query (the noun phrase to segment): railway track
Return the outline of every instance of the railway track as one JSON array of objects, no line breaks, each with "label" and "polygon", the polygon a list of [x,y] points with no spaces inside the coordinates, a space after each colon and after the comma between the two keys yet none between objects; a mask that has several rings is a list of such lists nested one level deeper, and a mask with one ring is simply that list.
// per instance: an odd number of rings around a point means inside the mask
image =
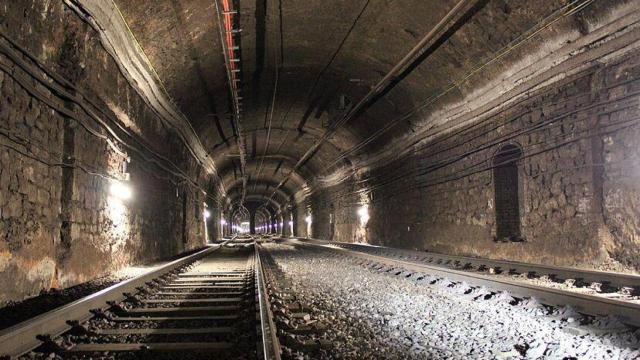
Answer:
[{"label": "railway track", "polygon": [[450,255],[430,252],[422,252],[361,244],[337,242],[331,242],[314,239],[302,239],[320,244],[329,244],[347,249],[364,252],[376,255],[392,257],[400,259],[419,261],[424,263],[458,269],[482,272],[498,275],[502,274],[523,275],[530,277],[546,277],[558,283],[570,281],[575,287],[587,287],[604,294],[612,294],[617,293],[631,301],[636,299],[640,292],[640,275],[590,270],[567,267],[499,260]]},{"label": "railway track", "polygon": [[[570,306],[582,314],[593,317],[614,316],[626,324],[635,327],[640,327],[640,301],[636,300],[640,282],[640,276],[533,264],[445,255],[364,245],[300,238],[280,238],[280,241],[297,246],[310,246],[338,251],[346,255],[360,259],[363,265],[376,267],[381,271],[395,272],[398,276],[439,277],[476,286],[482,286],[495,291],[506,291],[519,298],[534,297],[544,304],[552,306]],[[544,278],[550,284],[544,285],[531,283],[528,278]],[[553,283],[565,285],[561,287],[553,287]],[[587,288],[589,293],[581,292],[581,288]]]},{"label": "railway track", "polygon": [[63,358],[86,359],[100,357],[128,359],[141,357],[171,359],[279,359],[279,345],[275,333],[268,297],[264,295],[266,287],[259,253],[252,238],[241,242],[234,238],[223,243],[170,263],[151,273],[118,284],[85,298],[2,331],[0,335],[0,358],[43,358],[53,353]]},{"label": "railway track", "polygon": [[[287,294],[273,279],[267,284],[267,274],[274,274],[264,271],[257,238],[233,239],[172,262],[148,274],[129,280],[0,332],[0,358],[45,358],[53,353],[62,358],[85,359],[100,357],[126,359],[141,358],[164,358],[279,359],[281,350],[272,310],[293,312],[286,326],[279,324],[281,339],[284,333],[288,348],[321,348],[327,345],[315,342],[294,342],[289,335],[314,334],[324,330],[306,324],[314,320],[305,320],[304,306],[287,300],[296,296]],[[455,282],[464,282],[474,287],[485,287],[493,292],[506,291],[516,298],[535,297],[540,303],[553,306],[569,305],[588,316],[617,315],[625,324],[640,327],[640,304],[605,296],[627,292],[632,298],[638,289],[637,276],[623,274],[615,274],[504,261],[470,258],[309,239],[274,238],[279,242],[300,247],[313,247],[335,252],[354,259],[360,264],[379,271],[427,282],[445,278]],[[554,279],[558,283],[571,279],[599,292],[602,296],[525,283],[522,279],[541,276]],[[287,305],[278,309],[277,302]],[[269,299],[275,301],[273,308]]]}]

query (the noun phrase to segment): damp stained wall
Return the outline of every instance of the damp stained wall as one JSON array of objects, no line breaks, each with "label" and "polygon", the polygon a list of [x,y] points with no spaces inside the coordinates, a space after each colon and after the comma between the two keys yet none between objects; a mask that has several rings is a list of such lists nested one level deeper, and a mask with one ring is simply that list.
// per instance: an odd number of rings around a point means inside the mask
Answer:
[{"label": "damp stained wall", "polygon": [[[0,288],[0,303],[22,299],[53,288],[63,288],[99,277],[127,265],[147,262],[203,246],[205,242],[203,211],[205,199],[203,192],[187,185],[148,161],[151,151],[180,166],[195,183],[205,184],[204,177],[172,130],[163,124],[124,78],[117,65],[103,48],[96,33],[62,2],[38,1],[10,1],[0,7],[0,110]],[[125,173],[129,173],[133,196],[129,201],[120,201],[109,195],[111,178],[124,179]],[[119,134],[129,134],[123,142],[144,144],[148,151],[136,152],[107,136],[108,132],[101,122],[123,129]],[[218,228],[214,225],[208,230],[215,235]]]}]

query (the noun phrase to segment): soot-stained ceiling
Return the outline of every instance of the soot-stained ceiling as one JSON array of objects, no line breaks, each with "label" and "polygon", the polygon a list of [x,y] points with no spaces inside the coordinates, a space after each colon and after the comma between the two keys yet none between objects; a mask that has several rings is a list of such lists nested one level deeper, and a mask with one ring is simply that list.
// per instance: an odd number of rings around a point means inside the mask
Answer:
[{"label": "soot-stained ceiling", "polygon": [[[319,179],[349,179],[348,175],[390,159],[383,154],[393,153],[397,147],[428,129],[446,129],[447,122],[434,116],[445,112],[449,106],[462,103],[536,53],[548,51],[551,45],[591,31],[589,26],[626,1],[558,0],[518,1],[510,0],[453,1],[449,0],[351,0],[347,1],[235,0],[230,3],[234,25],[242,30],[234,39],[240,68],[239,77],[242,100],[241,131],[233,124],[232,98],[229,87],[219,18],[223,0],[200,0],[160,0],[145,2],[115,0],[124,19],[145,53],[166,90],[189,121],[215,163],[223,186],[232,203],[244,201],[269,204],[270,208],[277,209],[299,194],[319,186]],[[432,32],[430,40],[380,89],[375,86],[423,39]],[[349,110],[373,90],[378,90],[355,114]],[[245,147],[238,147],[240,135]]]}]

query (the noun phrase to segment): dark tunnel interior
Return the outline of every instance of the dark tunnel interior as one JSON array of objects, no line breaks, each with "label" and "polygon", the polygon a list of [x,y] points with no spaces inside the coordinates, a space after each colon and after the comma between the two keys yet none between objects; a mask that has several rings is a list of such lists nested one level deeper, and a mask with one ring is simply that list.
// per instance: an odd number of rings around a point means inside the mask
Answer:
[{"label": "dark tunnel interior", "polygon": [[264,234],[381,246],[407,250],[630,274],[640,271],[640,3],[636,0],[354,0],[350,1],[230,0],[122,0],[4,1],[0,6],[0,305],[12,304],[54,289],[68,289],[135,266],[196,250],[235,234]]}]

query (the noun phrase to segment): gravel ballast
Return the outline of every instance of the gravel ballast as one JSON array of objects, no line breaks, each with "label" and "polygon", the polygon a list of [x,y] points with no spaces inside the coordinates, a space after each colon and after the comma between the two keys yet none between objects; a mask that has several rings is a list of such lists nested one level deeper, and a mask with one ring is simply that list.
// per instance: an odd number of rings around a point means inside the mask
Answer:
[{"label": "gravel ballast", "polygon": [[38,296],[17,302],[10,302],[0,309],[0,330],[7,328],[49,311],[77,300],[101,290],[129,278],[126,276],[110,275],[64,289],[51,289],[43,292]]},{"label": "gravel ballast", "polygon": [[37,296],[19,301],[14,301],[6,303],[0,304],[0,330],[5,329],[27,320],[75,301],[123,281],[134,277],[142,275],[154,270],[170,261],[192,254],[204,248],[198,248],[189,251],[144,265],[132,266],[125,267],[114,273],[64,289],[50,289],[44,290]]},{"label": "gravel ballast", "polygon": [[313,352],[302,350],[286,350],[286,355],[291,358],[364,359],[622,359],[640,359],[640,353],[637,349],[639,332],[623,326],[614,319],[599,319],[587,325],[580,325],[580,315],[569,308],[548,308],[539,304],[533,298],[518,302],[507,293],[494,294],[488,290],[432,277],[425,274],[405,274],[395,275],[398,271],[380,272],[357,264],[355,260],[328,250],[308,249],[300,250],[286,245],[266,244],[265,248],[284,274],[290,285],[288,290],[306,307],[313,317],[330,325],[327,330],[315,336],[332,345]]}]

